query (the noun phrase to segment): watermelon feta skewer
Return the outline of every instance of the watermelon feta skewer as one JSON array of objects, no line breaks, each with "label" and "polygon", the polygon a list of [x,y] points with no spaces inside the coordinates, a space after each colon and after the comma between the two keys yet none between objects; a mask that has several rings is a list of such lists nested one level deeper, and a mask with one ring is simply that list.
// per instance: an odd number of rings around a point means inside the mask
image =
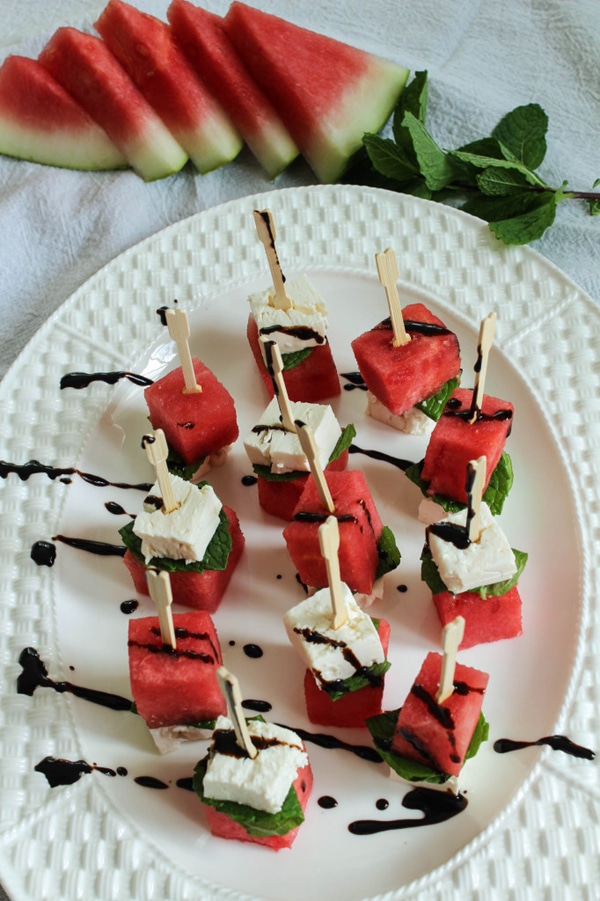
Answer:
[{"label": "watermelon feta skewer", "polygon": [[46,165],[83,170],[101,170],[128,167],[128,162],[106,133],[47,71],[37,60],[10,54],[0,66],[0,153]]},{"label": "watermelon feta skewer", "polygon": [[200,80],[204,83],[228,114],[252,152],[272,180],[281,172],[301,153],[273,106],[246,68],[227,36],[222,18],[185,0],[172,0],[166,14],[174,36]]},{"label": "watermelon feta skewer", "polygon": [[227,703],[228,715],[218,718],[208,754],[195,768],[193,786],[204,805],[207,823],[212,834],[218,837],[263,845],[275,851],[291,847],[305,818],[305,811],[313,784],[313,775],[305,745],[296,733],[289,729],[266,722],[260,717],[244,720],[238,680],[222,666],[217,674]]},{"label": "watermelon feta skewer", "polygon": [[274,391],[270,374],[264,362],[260,341],[263,336],[271,338],[277,342],[284,361],[284,379],[290,400],[315,403],[340,394],[341,388],[327,336],[327,307],[305,275],[287,283],[280,266],[276,248],[276,231],[271,210],[254,210],[254,219],[258,235],[264,247],[272,279],[272,285],[266,290],[253,294],[248,298],[251,308],[247,329],[247,337],[264,386],[272,398]]},{"label": "watermelon feta skewer", "polygon": [[207,173],[233,160],[241,151],[243,144],[241,136],[219,103],[198,78],[176,41],[169,26],[154,16],[142,12],[121,0],[110,0],[94,25],[110,50],[201,173]]},{"label": "watermelon feta skewer", "polygon": [[374,620],[360,608],[347,585],[341,581],[338,556],[339,530],[337,519],[331,515],[319,528],[319,540],[330,584],[292,608],[284,616],[284,623],[289,640],[307,667],[304,678],[304,689],[307,714],[313,724],[347,727],[363,727],[367,718],[381,713],[385,674],[390,665],[386,657],[391,627],[385,619]]},{"label": "watermelon feta skewer", "polygon": [[227,34],[248,69],[272,102],[312,170],[321,182],[335,182],[340,178],[354,155],[361,148],[364,132],[378,132],[388,119],[408,78],[408,70],[393,63],[240,2],[232,2],[224,20]]},{"label": "watermelon feta skewer", "polygon": [[376,255],[376,263],[380,281],[384,284],[390,317],[353,340],[352,346],[361,375],[367,387],[367,412],[373,417],[401,431],[413,434],[427,434],[438,419],[450,394],[460,381],[461,365],[459,344],[456,335],[422,303],[411,304],[401,309],[397,286],[398,268],[395,253],[390,247]]},{"label": "watermelon feta skewer", "polygon": [[57,30],[37,58],[42,65],[106,132],[119,150],[138,174],[147,181],[163,178],[179,171],[187,162],[188,156],[100,38],[71,27],[62,27]]}]

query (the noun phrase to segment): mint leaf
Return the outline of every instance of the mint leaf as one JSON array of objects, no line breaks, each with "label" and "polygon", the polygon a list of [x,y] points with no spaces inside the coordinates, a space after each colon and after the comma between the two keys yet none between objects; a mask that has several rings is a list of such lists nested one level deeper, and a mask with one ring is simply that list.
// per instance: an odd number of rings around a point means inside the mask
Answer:
[{"label": "mint leaf", "polygon": [[526,212],[535,204],[536,196],[531,194],[529,190],[509,195],[476,195],[462,205],[462,210],[488,222],[510,219]]},{"label": "mint leaf", "polygon": [[[500,459],[490,478],[487,488],[483,496],[493,515],[497,516],[501,513],[505,501],[512,486],[514,480],[512,461],[508,453],[504,450]],[[431,496],[427,494],[429,483],[424,481],[421,476],[423,465],[423,459],[406,469],[405,474],[421,491],[423,495],[438,504],[448,513],[452,513],[464,508],[467,505],[449,499],[440,495]]]},{"label": "mint leaf", "polygon": [[449,381],[435,394],[416,404],[415,406],[431,419],[437,422],[441,415],[445,407],[447,402],[455,388],[459,386],[460,377],[458,376]]},{"label": "mint leaf", "polygon": [[448,151],[448,156],[452,159],[458,160],[463,163],[466,163],[478,169],[496,168],[510,170],[522,173],[526,177],[527,183],[534,185],[539,185],[540,181],[534,173],[518,160],[497,159],[492,157],[482,156],[473,152],[457,151]]},{"label": "mint leaf", "polygon": [[382,662],[375,664],[348,678],[335,683],[336,687],[335,690],[330,691],[325,688],[329,697],[333,701],[338,700],[353,692],[371,685],[376,681],[382,679],[386,672],[390,669],[391,664],[387,659]]},{"label": "mint leaf", "polygon": [[382,577],[387,573],[397,568],[401,559],[401,555],[396,543],[395,537],[392,531],[388,526],[384,526],[380,535],[377,546],[379,561],[375,578],[376,580]]},{"label": "mint leaf", "polygon": [[376,170],[387,178],[400,182],[413,178],[418,171],[418,167],[410,162],[402,152],[398,145],[394,141],[372,134],[364,134],[363,141],[370,159]]},{"label": "mint leaf", "polygon": [[476,178],[477,185],[484,195],[508,195],[522,192],[525,187],[526,190],[529,183],[527,175],[520,171],[494,166],[490,166],[482,171]]},{"label": "mint leaf", "polygon": [[[501,597],[516,585],[525,567],[528,557],[527,553],[512,549],[517,569],[514,575],[508,579],[503,581],[470,589],[470,593],[478,593],[483,601],[488,597]],[[429,548],[424,546],[421,556],[421,577],[434,595],[448,591],[447,587],[440,576],[438,568],[433,559]]]},{"label": "mint leaf", "polygon": [[288,370],[293,368],[301,363],[310,356],[313,349],[311,346],[300,350],[288,353],[282,354],[283,370]]},{"label": "mint leaf", "polygon": [[403,120],[405,113],[409,112],[421,122],[425,124],[428,101],[428,71],[416,71],[410,83],[404,88],[394,112],[393,125],[393,131],[396,140],[401,143],[404,136],[403,127]]},{"label": "mint leaf", "polygon": [[537,104],[531,104],[518,107],[506,114],[492,131],[492,136],[518,160],[530,169],[535,169],[542,163],[546,153],[546,135],[548,127],[548,117],[542,108]]},{"label": "mint leaf", "polygon": [[179,477],[186,481],[190,480],[203,463],[205,457],[200,458],[197,462],[190,464],[185,463],[181,456],[169,446],[166,463],[170,473]]},{"label": "mint leaf", "polygon": [[[600,215],[600,197],[595,197],[597,198],[588,199],[588,202],[590,211],[590,215],[594,216],[596,215]],[[593,185],[594,189],[600,185],[600,178],[596,179]]]},{"label": "mint leaf", "polygon": [[540,238],[543,234],[554,222],[558,200],[558,193],[548,193],[538,197],[537,202],[527,211],[515,217],[489,221],[489,227],[496,237],[508,245],[512,245],[529,243]]},{"label": "mint leaf", "polygon": [[509,579],[476,589],[483,600],[488,597],[501,597],[513,588],[517,583],[524,569],[528,559],[528,553],[512,549],[517,569],[516,573]]},{"label": "mint leaf", "polygon": [[458,168],[452,164],[451,158],[438,146],[421,121],[410,112],[406,112],[402,121],[402,126],[406,128],[410,134],[414,151],[420,167],[421,172],[429,189],[433,191],[443,190],[458,175]]},{"label": "mint leaf", "polygon": [[[291,471],[283,473],[275,473],[271,472],[270,466],[265,464],[253,464],[253,470],[256,475],[268,481],[279,482],[293,481],[300,477],[307,475],[307,471]],[[343,429],[339,439],[329,457],[328,464],[338,459],[344,451],[349,448],[356,434],[356,430],[354,424],[349,424]]]}]

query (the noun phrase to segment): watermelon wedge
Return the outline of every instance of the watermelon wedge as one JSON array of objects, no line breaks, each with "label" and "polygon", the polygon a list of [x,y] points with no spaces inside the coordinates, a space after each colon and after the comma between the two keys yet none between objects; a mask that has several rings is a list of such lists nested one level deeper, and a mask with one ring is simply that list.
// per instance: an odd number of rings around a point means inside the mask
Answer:
[{"label": "watermelon wedge", "polygon": [[139,91],[101,39],[71,27],[62,27],[55,32],[42,51],[38,59],[43,66],[107,133],[137,173],[146,181],[162,178],[179,171],[186,163],[188,156]]},{"label": "watermelon wedge", "polygon": [[44,68],[35,60],[12,54],[6,58],[0,69],[0,153],[42,164],[81,170],[101,170],[127,167],[127,161],[105,132]]},{"label": "watermelon wedge", "polygon": [[464,635],[460,645],[461,650],[484,643],[517,637],[522,634],[522,602],[517,586],[513,586],[506,594],[498,596],[489,595],[483,600],[478,592],[465,592],[454,595],[448,591],[439,593],[432,596],[442,627],[452,621],[458,616],[462,616],[465,621]]},{"label": "watermelon wedge", "polygon": [[190,65],[231,118],[248,146],[270,177],[274,178],[301,153],[275,109],[248,71],[228,38],[221,17],[184,0],[173,0],[168,9],[167,14],[173,35],[185,54]]},{"label": "watermelon wedge", "polygon": [[239,2],[232,2],[224,21],[228,36],[248,69],[275,107],[320,182],[333,182],[340,178],[355,153],[360,149],[364,132],[378,132],[388,119],[408,78],[408,70],[391,62],[293,24],[283,19]]},{"label": "watermelon wedge", "polygon": [[199,80],[176,42],[168,25],[151,15],[142,12],[121,0],[111,0],[94,25],[110,50],[201,173],[209,172],[229,162],[237,156],[243,145],[241,137],[222,108]]}]

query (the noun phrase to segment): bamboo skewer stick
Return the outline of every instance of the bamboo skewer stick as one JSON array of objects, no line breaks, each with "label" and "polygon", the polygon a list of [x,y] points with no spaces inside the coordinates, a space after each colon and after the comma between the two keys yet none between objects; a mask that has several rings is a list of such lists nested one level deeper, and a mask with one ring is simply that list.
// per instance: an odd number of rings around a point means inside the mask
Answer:
[{"label": "bamboo skewer stick", "polygon": [[293,305],[285,290],[285,279],[279,261],[276,248],[276,230],[271,210],[254,210],[254,219],[258,236],[265,250],[275,293],[273,298],[269,297],[269,303],[276,308],[284,310],[290,309]]},{"label": "bamboo skewer stick", "polygon": [[142,446],[146,451],[149,460],[154,467],[163,502],[162,511],[165,515],[179,507],[174,497],[169,473],[166,462],[168,454],[168,446],[162,429],[158,429],[151,434],[144,435],[142,439]]},{"label": "bamboo skewer stick", "polygon": [[410,342],[411,338],[405,328],[397,286],[399,274],[395,252],[391,247],[375,255],[376,263],[379,279],[385,289],[394,337],[392,342],[395,347],[402,346]]},{"label": "bamboo skewer stick", "polygon": [[202,393],[202,387],[197,383],[192,361],[189,345],[190,328],[187,313],[180,309],[168,309],[165,314],[169,334],[176,343],[184,377],[185,386],[182,393]]},{"label": "bamboo skewer stick", "polygon": [[238,745],[253,759],[257,756],[258,752],[251,739],[243,712],[241,694],[237,678],[224,667],[220,666],[217,671],[217,678],[227,705],[228,714],[233,724]]},{"label": "bamboo skewer stick", "polygon": [[343,592],[343,584],[341,580],[338,552],[339,548],[339,526],[336,517],[330,515],[319,528],[318,533],[321,553],[325,560],[332,605],[333,618],[332,623],[334,629],[338,629],[346,622],[348,617]]}]

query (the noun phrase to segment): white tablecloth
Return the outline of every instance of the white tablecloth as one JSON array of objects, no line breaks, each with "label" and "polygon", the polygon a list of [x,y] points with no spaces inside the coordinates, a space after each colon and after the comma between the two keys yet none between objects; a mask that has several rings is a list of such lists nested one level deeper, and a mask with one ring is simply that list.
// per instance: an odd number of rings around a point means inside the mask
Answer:
[{"label": "white tablecloth", "polygon": [[[517,105],[537,102],[549,115],[548,152],[541,171],[546,181],[557,185],[567,178],[571,188],[589,191],[600,174],[599,132],[600,114],[600,0],[397,0],[321,0],[309,3],[298,0],[254,0],[258,6],[401,63],[413,71],[428,69],[430,82],[429,124],[440,145],[451,148],[488,133],[502,116]],[[151,234],[198,211],[245,194],[315,181],[308,169],[300,163],[271,183],[245,151],[235,163],[206,176],[197,175],[189,166],[179,175],[147,185],[132,172],[84,173],[64,171],[0,157],[0,373],[1,377],[41,324],[82,283],[117,254]],[[591,218],[584,203],[569,201],[559,205],[555,225],[533,246],[557,265],[600,304],[600,217]],[[55,28],[61,25],[90,26],[104,5],[103,0],[2,0],[0,16],[0,57],[13,51],[35,56]],[[168,0],[136,0],[145,11],[164,16]],[[206,7],[224,14],[228,0],[211,0]]]}]

